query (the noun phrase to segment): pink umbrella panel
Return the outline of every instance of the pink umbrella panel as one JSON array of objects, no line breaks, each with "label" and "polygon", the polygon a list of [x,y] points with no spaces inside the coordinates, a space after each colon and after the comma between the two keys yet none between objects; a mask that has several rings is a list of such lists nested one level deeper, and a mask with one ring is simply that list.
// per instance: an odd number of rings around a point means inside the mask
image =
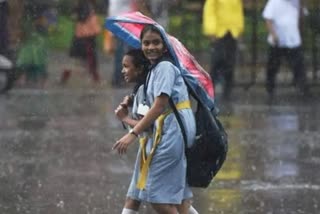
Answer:
[{"label": "pink umbrella panel", "polygon": [[178,39],[166,33],[163,27],[150,18],[144,15],[139,12],[130,12],[118,16],[108,17],[106,20],[105,27],[115,35],[121,39],[130,46],[137,48],[141,48],[140,34],[145,25],[151,24],[156,26],[161,33],[170,52],[173,57],[175,65],[179,68],[188,86],[193,90],[194,94],[199,95],[199,99],[210,109],[214,109],[214,89],[212,81],[210,76],[202,67]]}]

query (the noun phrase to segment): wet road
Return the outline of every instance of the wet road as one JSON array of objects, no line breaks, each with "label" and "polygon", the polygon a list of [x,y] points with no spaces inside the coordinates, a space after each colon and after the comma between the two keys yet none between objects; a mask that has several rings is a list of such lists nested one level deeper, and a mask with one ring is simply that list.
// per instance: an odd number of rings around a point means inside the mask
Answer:
[{"label": "wet road", "polygon": [[[137,145],[132,147],[129,154],[121,157],[111,150],[112,144],[125,132],[113,114],[113,110],[123,96],[129,92],[130,88],[113,89],[108,86],[94,89],[69,87],[63,88],[56,86],[46,90],[30,89],[15,89],[7,96],[0,96],[0,214],[117,214],[121,211],[135,157]],[[271,105],[265,102],[266,96],[262,89],[253,89],[248,92],[236,90],[230,103],[220,103],[221,118],[228,130],[230,141],[230,148],[227,160],[222,170],[208,189],[194,189],[194,205],[201,214],[320,214],[320,136],[319,130],[320,120],[319,108],[320,102],[312,98],[300,99],[291,89],[280,91],[277,98]],[[142,205],[140,213],[147,214],[153,213],[148,205]]]}]

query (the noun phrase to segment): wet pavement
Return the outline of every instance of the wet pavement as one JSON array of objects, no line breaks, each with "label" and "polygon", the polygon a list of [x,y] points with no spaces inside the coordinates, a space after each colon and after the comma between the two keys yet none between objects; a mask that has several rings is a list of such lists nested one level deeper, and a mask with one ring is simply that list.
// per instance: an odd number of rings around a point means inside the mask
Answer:
[{"label": "wet pavement", "polygon": [[[95,87],[77,73],[70,85],[63,87],[56,83],[65,61],[50,67],[50,82],[45,90],[18,88],[11,91],[8,95],[0,97],[0,214],[117,214],[121,212],[138,145],[133,145],[128,154],[121,157],[111,150],[112,145],[125,131],[113,115],[113,110],[125,94],[130,91],[130,87],[122,88],[111,88],[107,81],[103,86]],[[227,161],[210,187],[206,189],[194,189],[194,206],[201,214],[320,214],[320,172],[318,171],[320,162],[320,115],[317,110],[320,108],[319,91],[313,91],[313,96],[302,98],[291,88],[281,89],[272,103],[268,102],[264,90],[258,87],[254,87],[247,91],[237,87],[230,102],[218,102],[221,112],[220,117],[227,129],[230,145]],[[111,70],[110,61],[106,60],[101,67],[107,80]],[[139,213],[148,214],[153,213],[149,205],[143,204]]]}]

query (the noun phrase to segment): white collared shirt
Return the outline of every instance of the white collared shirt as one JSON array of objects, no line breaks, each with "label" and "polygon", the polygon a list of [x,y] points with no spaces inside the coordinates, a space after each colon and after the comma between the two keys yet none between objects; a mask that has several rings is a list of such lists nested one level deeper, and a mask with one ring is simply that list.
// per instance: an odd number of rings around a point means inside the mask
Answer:
[{"label": "white collared shirt", "polygon": [[[268,1],[264,9],[262,14],[264,19],[272,20],[274,28],[279,40],[278,46],[281,47],[295,48],[301,45],[301,37],[299,29],[300,4],[300,0],[268,0]],[[268,37],[268,41],[272,46],[272,38],[270,34]]]}]

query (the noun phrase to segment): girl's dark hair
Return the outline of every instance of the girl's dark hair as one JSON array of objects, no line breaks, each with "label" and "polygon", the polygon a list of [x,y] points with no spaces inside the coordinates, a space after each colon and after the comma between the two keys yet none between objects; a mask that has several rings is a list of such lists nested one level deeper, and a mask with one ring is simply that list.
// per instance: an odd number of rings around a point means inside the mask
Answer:
[{"label": "girl's dark hair", "polygon": [[131,56],[133,61],[133,63],[136,67],[148,65],[149,63],[141,49],[132,49],[128,50],[125,54],[126,55]]},{"label": "girl's dark hair", "polygon": [[136,68],[137,67],[142,67],[143,71],[138,77],[137,82],[133,90],[133,95],[135,95],[140,86],[146,82],[146,80],[149,70],[149,66],[150,64],[148,60],[144,55],[144,54],[141,49],[130,49],[124,54],[132,57],[132,61]]},{"label": "girl's dark hair", "polygon": [[[150,31],[155,33],[159,34],[162,40],[162,42],[164,46],[164,48],[168,50],[167,45],[165,42],[165,40],[161,32],[155,25],[151,24],[146,24],[148,25],[145,25],[140,34],[140,40],[141,42],[145,34],[146,33]],[[165,60],[173,62],[173,58],[169,51],[166,51],[161,59],[159,59],[159,62]]]},{"label": "girl's dark hair", "polygon": [[145,25],[140,34],[140,40],[142,41],[143,38],[145,33],[147,33],[149,31],[153,32],[158,33],[163,41],[164,43],[164,39],[160,31],[155,25],[151,24],[146,24],[148,25]]}]

